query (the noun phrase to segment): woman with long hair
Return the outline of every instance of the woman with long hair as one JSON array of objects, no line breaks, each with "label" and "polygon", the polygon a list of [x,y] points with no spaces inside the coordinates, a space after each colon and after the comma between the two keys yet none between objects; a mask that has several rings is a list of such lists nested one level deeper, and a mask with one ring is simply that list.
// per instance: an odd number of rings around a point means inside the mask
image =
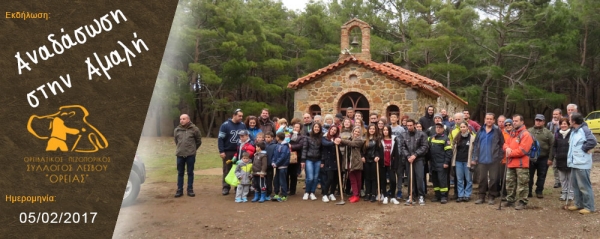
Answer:
[{"label": "woman with long hair", "polygon": [[336,139],[335,143],[349,148],[346,162],[344,162],[344,167],[348,173],[348,177],[351,185],[352,197],[348,200],[352,203],[357,203],[360,199],[360,191],[362,182],[361,180],[363,165],[362,160],[361,162],[362,155],[361,151],[364,144],[364,141],[361,132],[363,128],[362,126],[356,126],[352,131],[352,138],[347,140],[341,139]]},{"label": "woman with long hair", "polygon": [[304,147],[302,155],[302,161],[301,165],[302,169],[305,169],[306,179],[306,189],[302,200],[309,200],[307,199],[315,200],[317,199],[314,194],[316,190],[317,186],[317,182],[321,166],[321,162],[323,157],[322,152],[322,139],[323,135],[322,130],[321,132],[322,127],[320,123],[314,123],[311,128],[310,136],[307,139],[306,147]]},{"label": "woman with long hair", "polygon": [[398,169],[401,162],[399,150],[400,141],[399,138],[394,135],[390,125],[383,127],[381,141],[380,155],[383,155],[383,168],[380,163],[380,180],[382,191],[385,191],[386,185],[385,175],[389,175],[389,180],[390,190],[386,192],[385,196],[383,200],[383,204],[388,204],[388,198],[391,198],[391,202],[396,205],[401,203],[395,198],[397,185],[397,177],[402,177],[402,175],[397,175]]},{"label": "woman with long hair", "polygon": [[364,200],[367,201],[375,202],[378,194],[377,189],[377,167],[381,167],[383,165],[383,161],[380,162],[381,155],[380,154],[380,149],[381,145],[379,133],[376,124],[372,124],[368,126],[368,129],[365,135],[365,141],[363,147],[363,154],[361,159],[364,164],[365,184],[365,196]]},{"label": "woman with long hair", "polygon": [[452,165],[456,170],[457,185],[456,185],[458,194],[457,197],[456,202],[469,202],[472,191],[472,178],[470,172],[471,158],[473,147],[473,143],[475,139],[475,134],[470,131],[468,123],[463,122],[458,125],[460,132],[454,139],[453,146],[453,152]]},{"label": "woman with long hair", "polygon": [[297,163],[290,163],[288,167],[288,179],[290,195],[295,195],[298,177],[301,171],[300,164],[301,159],[304,157],[303,152],[306,152],[305,148],[307,147],[307,140],[305,134],[302,130],[302,124],[298,122],[293,124],[293,130],[290,142],[291,152],[296,152],[298,161]]},{"label": "woman with long hair", "polygon": [[322,201],[324,202],[335,201],[336,199],[334,195],[338,182],[337,175],[338,177],[338,163],[337,159],[340,154],[336,152],[337,148],[334,142],[336,138],[340,138],[339,137],[338,127],[331,127],[326,135],[322,139],[323,150],[322,152],[323,156],[322,167],[321,169],[325,171],[326,175],[326,180],[323,187],[322,186],[323,196]]},{"label": "woman with long hair", "polygon": [[258,120],[256,116],[250,115],[245,120],[245,124],[250,134],[249,133],[250,139],[251,141],[255,141],[258,133],[262,132],[262,131],[258,125]]}]

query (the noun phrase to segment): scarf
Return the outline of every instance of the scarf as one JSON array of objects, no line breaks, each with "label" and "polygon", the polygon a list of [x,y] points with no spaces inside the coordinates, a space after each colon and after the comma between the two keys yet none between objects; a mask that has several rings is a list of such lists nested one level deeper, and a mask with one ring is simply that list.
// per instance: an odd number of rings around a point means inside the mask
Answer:
[{"label": "scarf", "polygon": [[564,131],[562,130],[559,130],[559,132],[563,137],[564,139],[568,133],[569,133],[571,129],[570,128]]}]

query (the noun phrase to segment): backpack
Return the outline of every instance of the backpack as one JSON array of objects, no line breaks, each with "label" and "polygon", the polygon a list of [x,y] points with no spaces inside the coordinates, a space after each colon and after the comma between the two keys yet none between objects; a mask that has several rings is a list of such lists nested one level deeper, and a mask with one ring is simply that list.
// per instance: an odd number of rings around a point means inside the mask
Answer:
[{"label": "backpack", "polygon": [[[539,143],[533,134],[529,133],[532,138],[532,144],[530,150],[529,149],[528,154],[530,161],[531,162],[536,162],[540,155],[540,145]],[[520,143],[521,141],[521,137],[524,132],[525,131],[529,131],[526,129],[519,134],[517,138]]]}]

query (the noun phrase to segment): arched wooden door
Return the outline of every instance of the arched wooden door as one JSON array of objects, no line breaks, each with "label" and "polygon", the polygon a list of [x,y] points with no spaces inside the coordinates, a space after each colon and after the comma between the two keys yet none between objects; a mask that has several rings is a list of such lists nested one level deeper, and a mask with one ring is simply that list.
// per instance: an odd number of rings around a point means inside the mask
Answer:
[{"label": "arched wooden door", "polygon": [[367,119],[369,114],[370,108],[369,102],[365,96],[357,92],[349,92],[341,97],[338,106],[338,112],[345,116],[346,114],[346,109],[351,106],[355,111],[360,111],[363,116],[363,119]]}]

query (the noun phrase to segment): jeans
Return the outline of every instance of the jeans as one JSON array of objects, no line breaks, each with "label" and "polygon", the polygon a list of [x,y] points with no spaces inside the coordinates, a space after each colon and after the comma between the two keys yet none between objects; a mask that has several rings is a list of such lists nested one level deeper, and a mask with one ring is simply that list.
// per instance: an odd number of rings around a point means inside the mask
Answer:
[{"label": "jeans", "polygon": [[308,193],[315,193],[320,169],[321,161],[318,161],[306,160],[305,164],[306,182],[306,188],[305,192]]},{"label": "jeans", "polygon": [[288,188],[288,184],[287,180],[288,176],[288,168],[280,168],[276,170],[278,171],[275,175],[274,186],[274,190],[275,194],[277,194],[282,197],[286,197],[287,196]]},{"label": "jeans", "polygon": [[[409,180],[413,181],[412,182],[412,190],[413,200],[415,200],[420,196],[425,196],[426,192],[425,183],[424,169],[424,165],[423,160],[415,160],[412,164],[412,179],[411,179],[409,174]],[[407,166],[410,169],[411,166],[409,162]],[[410,184],[409,186],[409,191],[410,189]]]},{"label": "jeans", "polygon": [[196,155],[193,155],[185,157],[177,156],[177,169],[178,173],[177,188],[179,190],[183,190],[183,185],[185,169],[186,165],[187,165],[188,182],[187,189],[188,190],[192,190],[193,188],[194,170],[194,166],[196,159]]},{"label": "jeans", "polygon": [[548,166],[547,161],[548,161],[548,157],[539,157],[536,162],[530,162],[529,171],[529,178],[530,176],[529,185],[529,193],[533,192],[532,188],[533,190],[534,177],[537,170],[537,179],[535,182],[536,187],[535,192],[537,194],[541,194],[543,193],[544,185],[546,179],[546,175],[548,170]]},{"label": "jeans", "polygon": [[470,197],[472,192],[472,179],[468,163],[466,162],[460,162],[456,161],[455,163],[456,173],[457,185],[456,185],[458,192],[458,197]]},{"label": "jeans", "polygon": [[571,180],[572,186],[574,193],[574,205],[579,208],[583,208],[587,209],[592,212],[596,211],[595,210],[594,194],[592,190],[592,187],[590,179],[590,169],[580,169],[572,168],[571,173]]}]

